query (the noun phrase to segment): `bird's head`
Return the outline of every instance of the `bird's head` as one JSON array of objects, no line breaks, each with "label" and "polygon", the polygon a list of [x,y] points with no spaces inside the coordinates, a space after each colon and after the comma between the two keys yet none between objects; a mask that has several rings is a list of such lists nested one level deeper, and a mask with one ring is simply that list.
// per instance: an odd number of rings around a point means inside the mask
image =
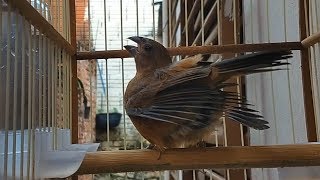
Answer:
[{"label": "bird's head", "polygon": [[124,46],[125,48],[135,59],[137,70],[138,72],[145,71],[153,71],[159,68],[162,68],[168,66],[172,63],[171,57],[170,57],[168,52],[165,47],[161,44],[155,41],[150,39],[137,36],[127,38],[137,43],[137,48],[136,46],[128,45]]}]

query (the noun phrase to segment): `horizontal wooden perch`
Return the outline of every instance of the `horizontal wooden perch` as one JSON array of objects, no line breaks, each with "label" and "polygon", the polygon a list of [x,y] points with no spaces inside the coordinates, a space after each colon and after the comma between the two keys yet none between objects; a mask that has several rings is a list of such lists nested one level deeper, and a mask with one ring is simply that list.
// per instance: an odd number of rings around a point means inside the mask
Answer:
[{"label": "horizontal wooden perch", "polygon": [[316,32],[318,33],[313,34],[310,36],[306,38],[301,42],[303,46],[307,48],[314,45],[315,44],[319,42],[320,42],[320,32]]},{"label": "horizontal wooden perch", "polygon": [[172,149],[164,151],[158,161],[159,152],[151,150],[139,150],[117,151],[102,151],[86,154],[84,160],[76,174],[92,174],[118,172],[147,171],[169,170],[186,169],[202,169],[223,168],[227,168],[231,169],[236,168],[261,168],[284,167],[311,166],[316,166],[320,165],[320,144],[302,144],[298,145],[283,145],[265,146],[223,147],[199,149]]},{"label": "horizontal wooden perch", "polygon": [[[178,47],[172,48],[168,48],[169,53],[171,56],[180,55],[186,55],[207,54],[211,54],[234,53],[253,52],[262,51],[285,50],[300,50],[304,48],[300,42],[284,42],[282,43],[273,43],[251,44],[238,44],[236,45],[232,44],[228,45],[222,45],[200,46]],[[76,59],[79,60],[98,59],[121,58],[126,58],[131,57],[129,53],[125,50],[110,50],[108,51],[82,52],[78,52]]]}]

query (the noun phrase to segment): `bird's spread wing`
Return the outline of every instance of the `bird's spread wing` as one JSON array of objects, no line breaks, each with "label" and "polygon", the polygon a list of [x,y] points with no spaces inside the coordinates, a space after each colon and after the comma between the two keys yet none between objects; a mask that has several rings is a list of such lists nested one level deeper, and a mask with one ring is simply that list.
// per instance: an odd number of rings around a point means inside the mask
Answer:
[{"label": "bird's spread wing", "polygon": [[[213,64],[208,64],[196,63],[192,66],[181,70],[177,71],[178,67],[169,67],[175,71],[174,76],[170,75],[160,81],[155,81],[135,95],[137,97],[131,97],[133,102],[144,101],[152,99],[147,106],[134,108],[127,108],[127,112],[129,116],[136,116],[151,120],[160,121],[187,127],[194,129],[195,128],[201,128],[209,125],[213,119],[217,119],[222,115],[227,116],[231,119],[257,129],[267,129],[268,122],[264,121],[261,115],[258,115],[255,110],[246,107],[248,104],[245,98],[241,97],[236,94],[222,91],[221,89],[227,86],[232,86],[235,84],[221,83],[217,84],[215,87],[211,87],[207,84],[203,83],[197,83],[198,80],[208,77],[211,73]],[[168,71],[166,72],[169,74],[172,72]]]},{"label": "bird's spread wing", "polygon": [[[256,129],[268,129],[267,122],[263,120],[262,116],[258,115],[255,110],[246,107],[248,104],[245,99],[233,93],[222,91],[219,86],[215,89],[211,89],[207,87],[195,87],[182,85],[177,88],[172,88],[161,91],[155,97],[152,104],[150,106],[142,108],[131,108],[127,109],[128,115],[142,117],[151,120],[161,121],[182,126],[188,127],[193,129],[200,128],[210,125],[210,124],[214,118],[219,118],[225,111],[224,115],[234,120],[247,125]],[[228,86],[231,84],[221,84],[221,87]]]}]

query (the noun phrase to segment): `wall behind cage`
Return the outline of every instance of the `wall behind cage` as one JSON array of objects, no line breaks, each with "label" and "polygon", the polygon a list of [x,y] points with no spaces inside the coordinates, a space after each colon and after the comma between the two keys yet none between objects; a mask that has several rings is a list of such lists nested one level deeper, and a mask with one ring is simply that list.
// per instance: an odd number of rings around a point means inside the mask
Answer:
[{"label": "wall behind cage", "polygon": [[[311,60],[311,65],[312,81],[314,102],[316,118],[317,132],[318,141],[319,141],[320,133],[320,104],[319,100],[320,96],[320,84],[319,80],[320,74],[319,75],[320,71],[319,72],[320,65],[319,61],[320,57],[320,47],[318,42],[317,44],[316,44],[310,48]],[[308,20],[309,18],[309,24],[308,28],[309,32],[308,31],[309,35],[312,35],[320,31],[320,2],[315,0],[310,0],[309,3],[308,10],[309,8],[309,15]]]},{"label": "wall behind cage", "polygon": [[[249,102],[252,102],[270,124],[270,129],[263,131],[250,130],[251,132],[250,141],[252,145],[267,145],[282,144],[307,143],[307,135],[305,114],[303,94],[300,51],[293,51],[293,58],[287,61],[291,63],[287,66],[288,70],[284,70],[259,74],[251,75],[246,78],[246,83],[247,95]],[[244,43],[260,43],[281,42],[300,41],[299,12],[299,0],[269,0],[263,1],[243,0],[243,13]],[[283,168],[281,169],[252,169],[252,175],[253,179],[261,179],[262,176],[266,179],[287,179],[293,178],[289,174],[295,172],[300,172],[298,176],[296,173],[294,178],[319,177],[319,174],[314,173],[314,168]]]}]

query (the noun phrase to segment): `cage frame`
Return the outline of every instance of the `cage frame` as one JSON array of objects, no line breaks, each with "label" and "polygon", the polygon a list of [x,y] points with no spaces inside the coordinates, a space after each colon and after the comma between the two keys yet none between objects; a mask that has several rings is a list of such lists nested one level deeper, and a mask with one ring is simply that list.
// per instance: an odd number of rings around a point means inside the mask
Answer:
[{"label": "cage frame", "polygon": [[[181,169],[214,168],[241,168],[275,167],[312,166],[320,165],[320,144],[309,143],[301,145],[296,144],[292,145],[250,146],[234,146],[199,149],[169,149],[162,154],[160,159],[158,159],[158,152],[151,150],[141,150],[106,152],[87,153],[83,162],[78,170],[77,174],[88,174],[97,173],[116,172],[158,170]],[[317,141],[317,137],[315,129],[315,120],[311,82],[310,67],[310,55],[309,48],[320,41],[320,32],[309,36],[306,31],[308,10],[307,6],[308,0],[300,0],[300,28],[301,42],[295,42],[272,43],[256,44],[239,44],[204,46],[197,46],[168,48],[170,55],[193,55],[201,53],[238,53],[251,51],[270,50],[300,50],[301,54],[303,89],[305,108],[309,110],[305,114],[306,118],[308,138],[309,142]],[[77,60],[102,58],[105,59],[130,57],[129,53],[123,50],[119,50],[88,52],[76,52],[75,10],[75,0],[70,0],[70,18],[71,44],[63,38],[26,0],[8,0],[8,2],[13,7],[33,25],[66,50],[72,57],[72,143],[78,143],[77,90],[77,77],[76,64]],[[195,159],[187,158],[197,153]],[[123,163],[123,166],[114,167],[113,165]],[[241,159],[231,159],[235,155]],[[216,157],[227,157],[222,159]],[[244,161],[250,159],[250,162]]]}]

